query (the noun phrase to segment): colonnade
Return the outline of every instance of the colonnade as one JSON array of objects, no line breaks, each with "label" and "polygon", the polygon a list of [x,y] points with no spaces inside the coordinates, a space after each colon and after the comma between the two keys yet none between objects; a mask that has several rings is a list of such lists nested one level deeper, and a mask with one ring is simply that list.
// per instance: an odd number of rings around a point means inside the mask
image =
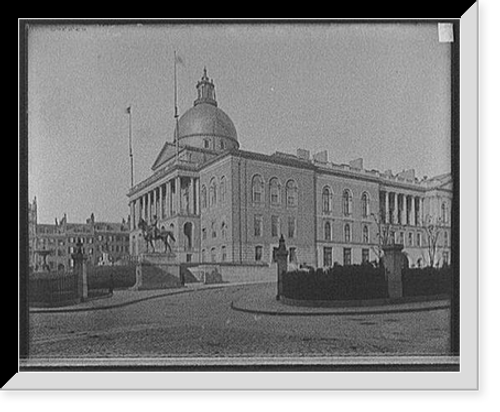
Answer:
[{"label": "colonnade", "polygon": [[130,201],[129,205],[130,209],[131,222],[132,230],[136,229],[141,217],[149,224],[155,215],[159,220],[164,219],[177,215],[194,215],[199,214],[200,207],[199,200],[199,179],[194,177],[181,176],[177,176],[162,183],[150,189],[146,192]]},{"label": "colonnade", "polygon": [[382,211],[382,217],[385,223],[414,226],[422,226],[423,222],[423,198],[418,196],[408,195],[400,193],[385,191],[381,191],[380,207]]}]

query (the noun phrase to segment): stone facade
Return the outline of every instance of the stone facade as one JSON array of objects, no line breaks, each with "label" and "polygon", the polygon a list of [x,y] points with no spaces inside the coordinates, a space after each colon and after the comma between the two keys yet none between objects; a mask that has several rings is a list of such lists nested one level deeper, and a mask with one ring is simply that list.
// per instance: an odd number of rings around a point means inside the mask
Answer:
[{"label": "stone facade", "polygon": [[[384,244],[402,244],[411,266],[424,266],[428,264],[428,234],[426,228],[431,222],[440,226],[435,262],[440,265],[450,261],[450,238],[452,187],[451,175],[447,174],[430,179],[416,179],[414,170],[407,170],[395,175],[390,171],[383,172],[363,169],[363,159],[356,159],[348,164],[336,164],[329,161],[327,150],[311,155],[308,150],[298,149],[296,155],[278,152],[268,155],[240,149],[234,126],[226,114],[219,114],[213,84],[205,74],[198,84],[198,97],[195,104],[196,115],[181,116],[178,136],[174,133],[174,143],[166,143],[153,165],[153,175],[132,188],[128,194],[131,218],[131,251],[135,256],[145,251],[145,245],[137,223],[141,218],[150,223],[156,215],[158,227],[172,230],[176,238],[172,248],[182,262],[219,263],[226,264],[268,266],[273,263],[272,251],[278,244],[279,235],[284,234],[289,252],[289,264],[325,267],[340,264],[356,264],[379,259]],[[200,109],[205,104],[211,105],[204,118],[200,120]],[[209,87],[207,100],[203,100],[200,84]],[[220,139],[226,144],[212,144]]]},{"label": "stone facade", "polygon": [[35,198],[29,207],[29,264],[30,270],[38,271],[43,269],[43,261],[42,254],[47,253],[46,260],[48,266],[51,271],[60,270],[68,271],[74,266],[71,256],[76,250],[78,242],[82,243],[82,251],[87,257],[87,262],[91,265],[99,265],[105,255],[108,261],[115,262],[129,258],[129,228],[128,223],[124,221],[120,223],[95,221],[93,213],[84,223],[69,223],[65,214],[60,220],[55,219],[55,224],[46,224],[38,223],[37,214],[37,202]]}]

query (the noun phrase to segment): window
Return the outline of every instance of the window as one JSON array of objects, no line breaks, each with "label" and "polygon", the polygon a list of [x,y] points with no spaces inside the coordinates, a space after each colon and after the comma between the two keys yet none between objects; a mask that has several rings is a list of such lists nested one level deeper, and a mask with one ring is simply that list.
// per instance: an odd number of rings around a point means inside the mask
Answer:
[{"label": "window", "polygon": [[367,225],[364,225],[362,231],[363,243],[369,243],[369,229]]},{"label": "window", "polygon": [[252,182],[252,200],[254,204],[260,204],[263,202],[264,194],[264,182],[261,176],[257,175],[253,177]]},{"label": "window", "polygon": [[226,239],[227,232],[226,228],[227,230],[225,222],[222,222],[221,227],[221,235],[222,239]]},{"label": "window", "polygon": [[343,251],[343,262],[344,266],[353,264],[352,263],[352,252],[351,248],[344,248]]},{"label": "window", "polygon": [[411,232],[409,233],[408,234],[408,246],[413,246],[413,233]]},{"label": "window", "polygon": [[221,260],[222,262],[226,262],[227,258],[226,246],[222,246],[221,249]]},{"label": "window", "polygon": [[274,216],[271,216],[271,236],[275,237],[279,236],[279,227],[280,225],[279,218],[280,217],[272,215]]},{"label": "window", "polygon": [[288,219],[288,237],[291,238],[295,238],[296,236],[296,218],[292,216],[289,216]]},{"label": "window", "polygon": [[367,192],[364,192],[362,195],[361,202],[362,200],[362,216],[363,218],[367,218],[369,216],[370,212],[370,202],[369,197]]},{"label": "window", "polygon": [[262,255],[263,247],[261,246],[256,246],[255,249],[255,261],[260,262],[258,261],[262,261]]},{"label": "window", "polygon": [[202,208],[207,208],[207,190],[205,185],[203,185],[201,191],[201,198]]},{"label": "window", "polygon": [[298,187],[295,181],[293,180],[289,180],[286,185],[286,190],[287,206],[292,207],[296,207],[298,204]]},{"label": "window", "polygon": [[259,237],[262,236],[263,230],[263,219],[262,215],[255,215],[254,218],[254,235],[255,237]]},{"label": "window", "polygon": [[363,248],[362,251],[362,263],[368,263],[369,261],[369,249]]},{"label": "window", "polygon": [[350,216],[352,213],[352,193],[350,190],[346,189],[345,191],[344,189],[342,200],[343,200],[342,204],[343,210],[343,214],[346,216]]},{"label": "window", "polygon": [[442,261],[443,265],[449,265],[450,261],[449,263],[449,252],[447,251],[443,251],[442,254]]},{"label": "window", "polygon": [[212,249],[211,247],[211,262],[216,262],[216,250],[214,246]]},{"label": "window", "polygon": [[289,263],[297,263],[297,254],[296,247],[290,247],[289,250]]},{"label": "window", "polygon": [[332,251],[332,247],[324,247],[323,250],[323,266],[326,267],[331,267],[332,265],[332,258],[333,254]]},{"label": "window", "polygon": [[270,181],[269,185],[270,197],[270,203],[273,205],[279,205],[280,203],[280,184],[278,179],[273,177]]},{"label": "window", "polygon": [[226,180],[224,176],[220,178],[220,198],[221,202],[223,202],[225,201],[226,189]]},{"label": "window", "polygon": [[209,148],[210,146],[210,140],[208,139],[204,139],[204,148]]},{"label": "window", "polygon": [[448,223],[448,208],[446,202],[443,202],[441,205],[441,218],[443,223]]},{"label": "window", "polygon": [[350,243],[351,241],[351,227],[349,223],[346,223],[344,226],[344,240],[346,243]]},{"label": "window", "polygon": [[404,232],[400,232],[399,235],[399,239],[398,243],[404,245]]},{"label": "window", "polygon": [[201,260],[202,262],[206,262],[206,250],[204,249],[202,249],[202,253]]},{"label": "window", "polygon": [[220,143],[220,149],[223,150],[225,149],[225,145],[223,140],[221,140]]},{"label": "window", "polygon": [[211,236],[212,238],[216,238],[217,234],[216,233],[216,226],[215,222],[212,222],[211,225]]},{"label": "window", "polygon": [[215,205],[217,200],[216,185],[216,183],[215,178],[212,178],[210,182],[209,189],[209,202],[211,207]]},{"label": "window", "polygon": [[444,237],[444,246],[447,247],[449,246],[448,236],[448,232],[445,232],[443,233]]},{"label": "window", "polygon": [[421,234],[419,233],[417,233],[416,238],[416,242],[418,247],[422,246],[421,245]]},{"label": "window", "polygon": [[331,223],[328,221],[324,223],[324,238],[327,242],[328,241],[332,240]]},{"label": "window", "polygon": [[323,212],[324,214],[328,214],[332,212],[332,193],[329,187],[325,186],[323,189],[322,196],[322,206]]}]

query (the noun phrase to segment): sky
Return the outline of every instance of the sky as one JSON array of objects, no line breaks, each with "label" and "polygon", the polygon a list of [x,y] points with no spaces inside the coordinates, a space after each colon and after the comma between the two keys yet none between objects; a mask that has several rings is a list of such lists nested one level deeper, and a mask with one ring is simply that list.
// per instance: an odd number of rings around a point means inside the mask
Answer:
[{"label": "sky", "polygon": [[127,192],[130,186],[129,135],[127,107],[132,105],[132,136],[136,184],[151,175],[151,167],[165,141],[172,141],[174,126],[173,54],[175,49],[185,63],[178,66],[178,94],[180,114],[189,109],[196,98],[195,86],[206,66],[208,76],[214,81],[218,105],[234,121],[241,149],[268,154],[278,151],[295,153],[298,147],[316,153],[327,149],[330,161],[341,164],[362,156],[365,169],[390,170],[416,169],[417,178],[450,172],[450,43],[439,43],[437,22],[428,24],[403,23],[377,24],[210,24],[52,25],[31,27],[28,37],[28,182],[29,198],[37,197],[39,223],[51,223],[66,213],[70,222],[84,222],[93,212],[97,221],[120,221],[128,215]]}]

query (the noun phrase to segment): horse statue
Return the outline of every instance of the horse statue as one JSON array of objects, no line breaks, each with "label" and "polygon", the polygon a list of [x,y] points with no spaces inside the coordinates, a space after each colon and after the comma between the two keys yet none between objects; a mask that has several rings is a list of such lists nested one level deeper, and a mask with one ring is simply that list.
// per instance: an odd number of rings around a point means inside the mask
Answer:
[{"label": "horse statue", "polygon": [[159,229],[156,224],[156,218],[153,224],[149,225],[147,223],[142,217],[138,223],[138,226],[142,231],[143,236],[146,242],[147,251],[149,251],[148,245],[151,245],[154,254],[155,250],[155,246],[154,242],[157,240],[162,240],[164,244],[165,248],[165,253],[173,251],[169,243],[169,239],[172,239],[175,243],[175,238],[172,232],[164,229]]}]

